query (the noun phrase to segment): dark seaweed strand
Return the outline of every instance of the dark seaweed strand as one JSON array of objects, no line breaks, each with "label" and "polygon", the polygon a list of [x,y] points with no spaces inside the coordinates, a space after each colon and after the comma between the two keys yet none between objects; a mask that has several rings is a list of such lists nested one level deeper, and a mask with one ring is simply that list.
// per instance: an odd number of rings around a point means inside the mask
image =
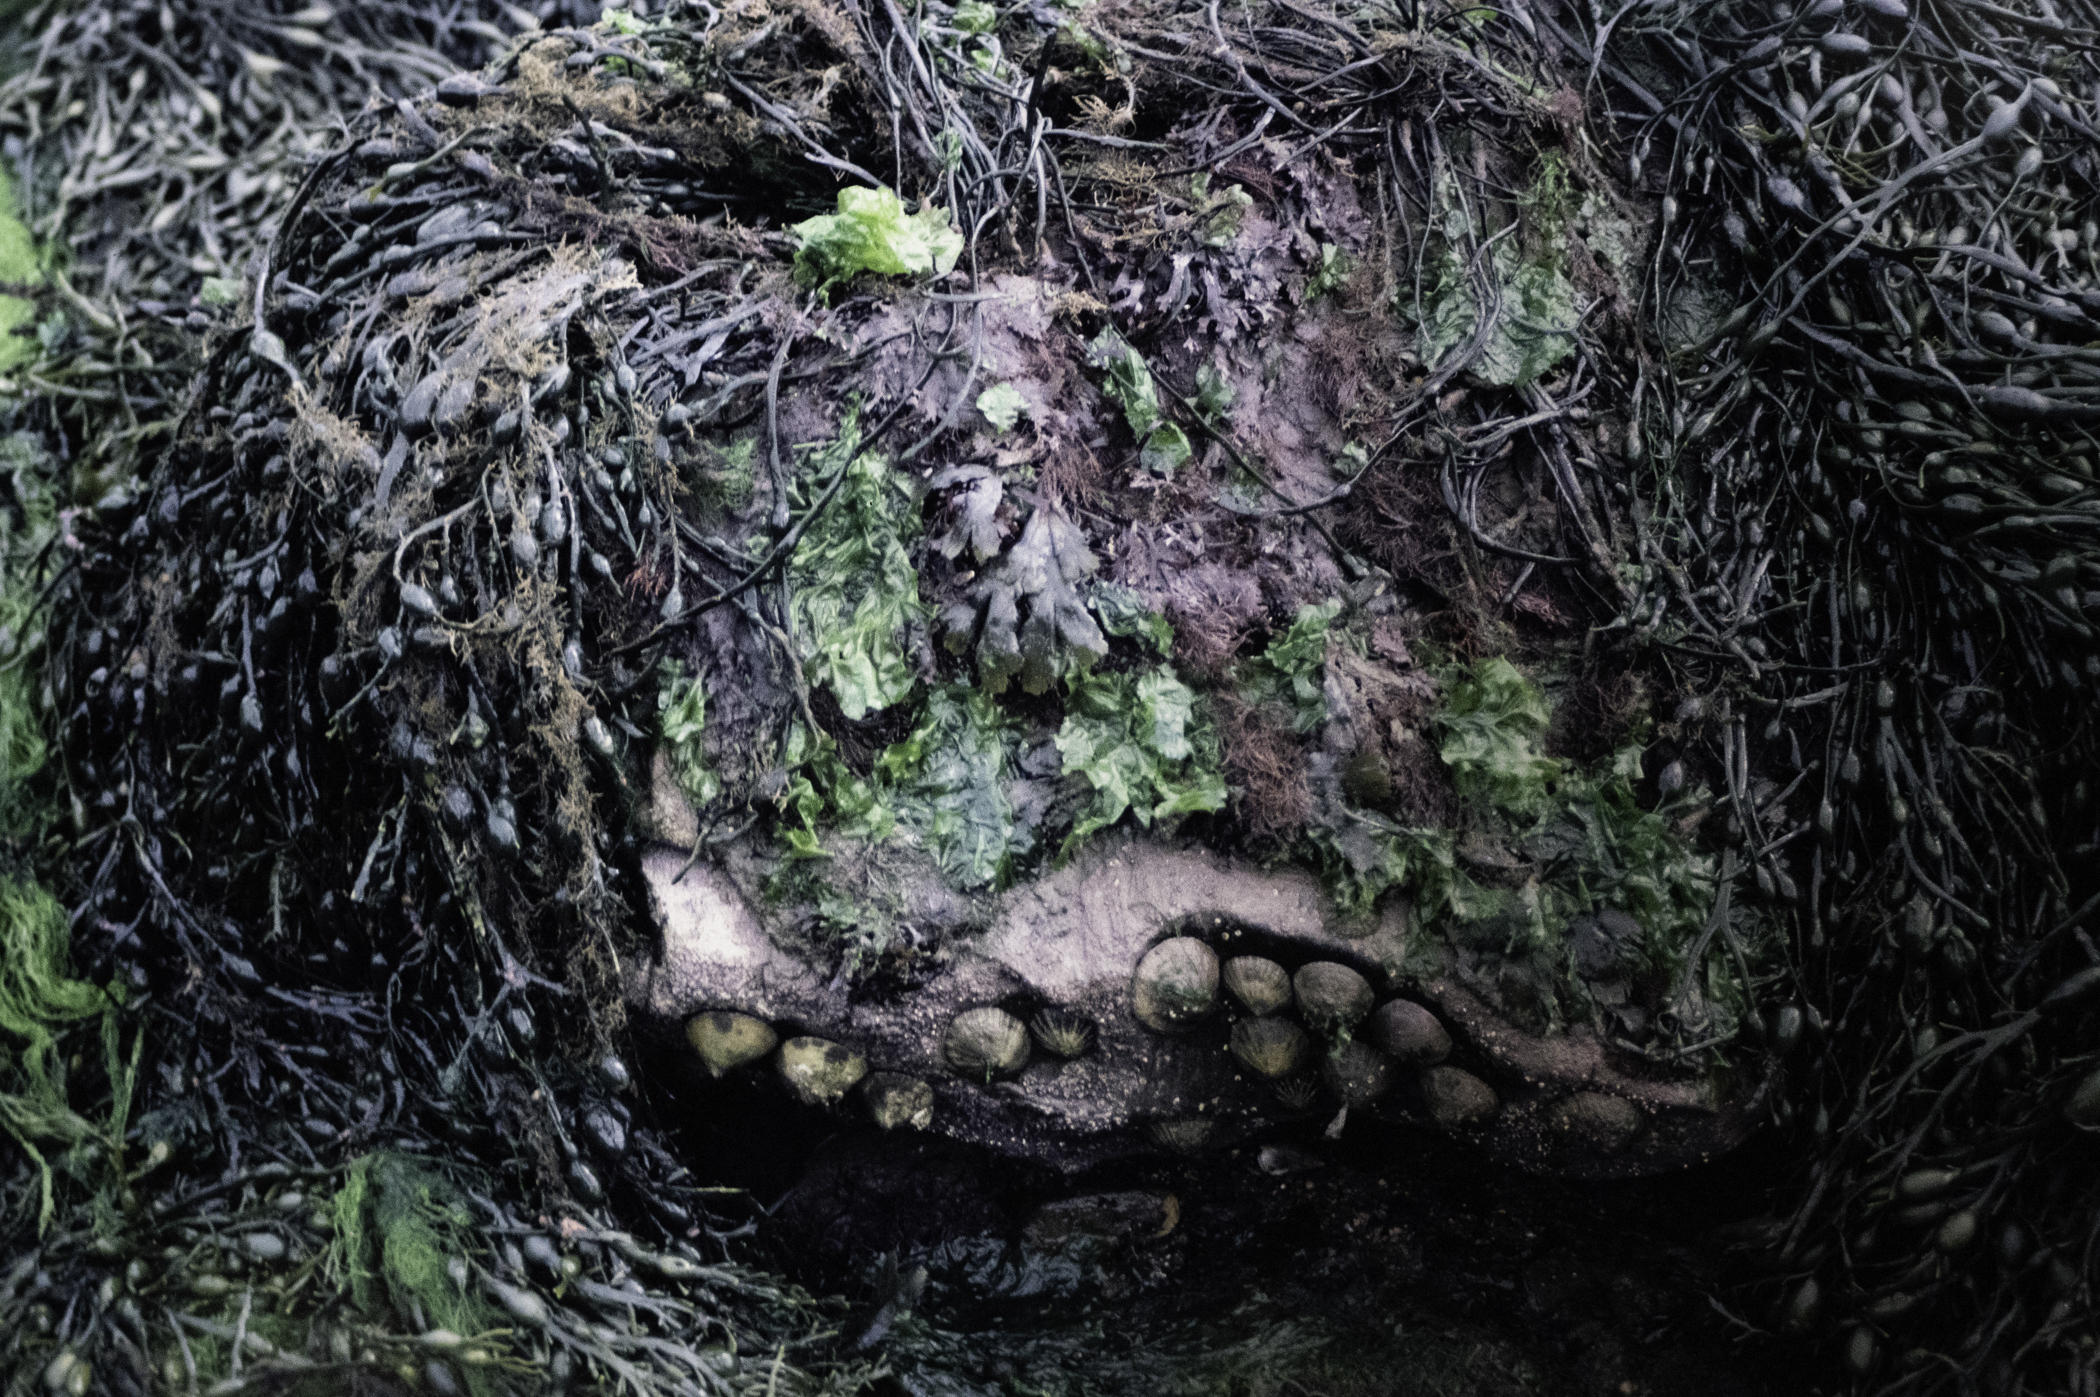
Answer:
[{"label": "dark seaweed strand", "polygon": [[1812,1336],[1871,1393],[2078,1391],[2089,1385],[2095,1199],[2089,1146],[2092,1023],[2080,993],[2099,954],[2090,940],[2095,596],[2094,341],[2100,314],[2094,283],[2093,6],[1886,2],[1853,6],[1662,5],[1625,10],[1602,36],[1570,18],[1548,27],[1617,109],[1620,158],[1665,219],[1644,295],[1646,322],[1663,327],[1640,362],[1649,388],[1623,456],[1656,480],[1646,533],[1675,593],[1664,602],[1709,659],[1686,670],[1713,698],[1699,717],[1718,766],[1800,776],[1794,795],[1766,806],[1738,790],[1739,834],[1762,891],[1792,920],[1805,1010],[1791,1026],[1788,1088],[1773,1100],[1809,1160],[1747,1239],[1764,1265],[1748,1292],[1750,1322]]}]

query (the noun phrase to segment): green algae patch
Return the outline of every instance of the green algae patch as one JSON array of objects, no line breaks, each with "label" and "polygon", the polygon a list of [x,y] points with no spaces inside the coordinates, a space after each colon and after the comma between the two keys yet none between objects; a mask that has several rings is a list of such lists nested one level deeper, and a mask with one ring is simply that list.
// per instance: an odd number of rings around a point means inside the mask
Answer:
[{"label": "green algae patch", "polygon": [[1065,840],[1061,855],[1068,857],[1086,837],[1132,814],[1142,826],[1183,814],[1221,810],[1228,798],[1216,734],[1193,691],[1178,679],[1170,665],[1135,674],[1086,675],[1072,682],[1065,720],[1055,740],[1066,774],[1083,777],[1093,798]]},{"label": "green algae patch", "polygon": [[[22,288],[41,286],[44,280],[43,262],[31,232],[20,220],[13,181],[0,174],[0,286]],[[10,371],[33,359],[38,349],[34,337],[24,332],[35,325],[37,310],[34,301],[16,294],[0,294],[0,372]]]},{"label": "green algae patch", "polygon": [[805,509],[824,489],[838,492],[800,540],[790,566],[798,640],[807,679],[829,687],[847,719],[855,721],[909,698],[918,681],[904,651],[907,633],[924,623],[917,576],[908,546],[919,532],[917,501],[908,479],[895,471],[881,454],[861,451],[858,412],[848,410],[836,440],[808,452],[802,476]]},{"label": "green algae patch", "polygon": [[337,1236],[329,1262],[336,1279],[359,1310],[374,1318],[475,1336],[493,1327],[496,1315],[477,1287],[464,1286],[453,1270],[464,1276],[466,1259],[479,1253],[480,1231],[460,1192],[436,1167],[402,1155],[380,1152],[354,1160],[330,1205]]}]

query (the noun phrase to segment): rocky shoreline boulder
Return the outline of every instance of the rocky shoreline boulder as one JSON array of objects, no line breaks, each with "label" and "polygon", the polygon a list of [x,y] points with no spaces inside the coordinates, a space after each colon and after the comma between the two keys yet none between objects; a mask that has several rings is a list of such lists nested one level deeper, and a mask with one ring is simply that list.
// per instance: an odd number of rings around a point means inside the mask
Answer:
[{"label": "rocky shoreline boulder", "polygon": [[[1711,1160],[1738,1146],[1754,1125],[1741,1087],[1726,1093],[1714,1078],[1657,1076],[1581,1024],[1542,1034],[1518,1028],[1447,969],[1448,951],[1393,901],[1372,925],[1341,920],[1308,872],[1263,868],[1164,840],[1107,841],[997,903],[988,930],[953,942],[939,971],[902,994],[865,994],[810,963],[770,933],[767,918],[722,871],[663,844],[642,860],[663,936],[660,959],[630,976],[630,1009],[667,1039],[727,1012],[767,1021],[786,1045],[817,1039],[865,1061],[872,1073],[829,1108],[885,1128],[917,1127],[1038,1164],[1072,1172],[1138,1153],[1238,1146],[1291,1127],[1345,1130],[1348,1111],[1369,1109],[1475,1142],[1497,1161],[1549,1176],[1598,1180],[1653,1175]],[[1297,1031],[1309,1050],[1271,1076],[1256,1057],[1294,1019],[1255,1015],[1218,986],[1217,963],[1255,956],[1294,970],[1299,983],[1355,986],[1376,1012],[1352,1031],[1331,1017]],[[1170,1032],[1148,1023],[1139,1008],[1159,961],[1201,959],[1210,964],[1207,1009],[1184,997]],[[1048,1021],[1083,1035],[1084,1050],[1069,1059],[1031,1045],[1022,1025]],[[741,1070],[773,1072],[762,1058]]]}]

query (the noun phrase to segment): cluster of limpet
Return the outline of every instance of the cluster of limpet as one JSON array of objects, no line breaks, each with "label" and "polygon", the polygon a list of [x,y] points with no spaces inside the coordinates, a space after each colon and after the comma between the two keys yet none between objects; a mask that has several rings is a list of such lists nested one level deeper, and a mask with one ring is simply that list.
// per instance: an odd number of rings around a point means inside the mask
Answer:
[{"label": "cluster of limpet", "polygon": [[1433,1120],[1449,1130],[1477,1126],[1491,1118],[1500,1106],[1492,1088],[1478,1077],[1445,1063],[1452,1046],[1449,1034],[1429,1009],[1398,998],[1381,1006],[1369,981],[1354,968],[1332,961],[1312,961],[1292,973],[1266,956],[1241,955],[1222,962],[1203,940],[1186,936],[1162,941],[1140,958],[1132,982],[1133,1013],[1149,1030],[1168,1035],[1186,1035],[1219,1009],[1221,985],[1237,1009],[1228,1033],[1227,1050],[1243,1071],[1268,1085],[1285,1108],[1302,1111],[1314,1104],[1321,1089],[1344,1109],[1365,1107],[1388,1093],[1401,1069],[1414,1069]]},{"label": "cluster of limpet", "polygon": [[871,1072],[866,1056],[844,1045],[809,1034],[782,1040],[772,1025],[748,1013],[717,1009],[697,1014],[686,1023],[686,1039],[713,1078],[771,1058],[779,1080],[794,1099],[807,1106],[836,1107],[856,1090],[871,1119],[885,1131],[905,1126],[922,1129],[931,1124],[934,1100],[930,1085],[916,1078],[891,1072]]}]

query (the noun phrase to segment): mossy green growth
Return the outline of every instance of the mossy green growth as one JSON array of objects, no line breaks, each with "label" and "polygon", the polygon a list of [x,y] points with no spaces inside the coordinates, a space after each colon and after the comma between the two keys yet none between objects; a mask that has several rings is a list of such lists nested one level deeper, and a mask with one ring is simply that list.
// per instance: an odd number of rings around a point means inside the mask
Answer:
[{"label": "mossy green growth", "polygon": [[755,493],[755,468],[758,440],[756,434],[747,434],[722,443],[709,443],[696,453],[686,469],[686,481],[694,496],[705,504],[733,514],[749,505]]},{"label": "mossy green growth", "polygon": [[[13,180],[0,173],[0,286],[24,288],[40,286],[44,280],[44,265],[33,237],[19,217]],[[34,338],[17,332],[35,323],[36,306],[33,300],[15,294],[0,294],[0,373],[11,370],[34,358],[38,347]]]},{"label": "mossy green growth", "polygon": [[[69,974],[69,919],[58,901],[34,883],[0,876],[0,1125],[41,1171],[38,1229],[48,1225],[55,1207],[52,1169],[38,1145],[55,1143],[69,1150],[99,1137],[116,1142],[129,1111],[131,1075],[120,1051],[117,1015],[125,999],[121,985],[98,986]],[[58,1048],[59,1037],[68,1027],[98,1016],[102,1019],[102,1039],[112,1097],[109,1128],[101,1132],[73,1108]]]},{"label": "mossy green growth", "polygon": [[0,838],[32,842],[51,816],[51,802],[35,785],[47,757],[46,735],[38,705],[44,650],[42,621],[38,606],[43,580],[32,571],[56,527],[59,493],[54,464],[25,433],[0,439]]},{"label": "mossy green growth", "polygon": [[[462,1191],[433,1163],[394,1153],[378,1152],[354,1160],[332,1202],[336,1236],[329,1259],[329,1271],[357,1308],[374,1322],[397,1331],[409,1326],[446,1329],[463,1336],[482,1335],[497,1325],[495,1312],[471,1277],[469,1264],[481,1254],[480,1234]],[[469,1371],[467,1382],[476,1393],[490,1390],[485,1379]]]}]

